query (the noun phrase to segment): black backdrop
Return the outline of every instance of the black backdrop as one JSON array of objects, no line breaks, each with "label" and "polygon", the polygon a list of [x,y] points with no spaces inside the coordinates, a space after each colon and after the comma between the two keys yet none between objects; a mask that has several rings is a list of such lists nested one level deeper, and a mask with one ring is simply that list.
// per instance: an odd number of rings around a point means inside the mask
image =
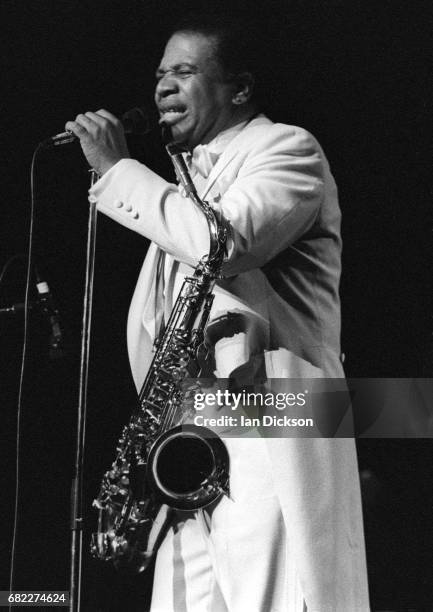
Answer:
[{"label": "black backdrop", "polygon": [[[339,187],[343,215],[344,271],[342,282],[343,338],[347,373],[352,376],[431,376],[432,344],[432,309],[430,136],[429,57],[432,18],[427,2],[317,0],[280,2],[250,5],[264,25],[275,59],[265,81],[270,115],[276,120],[301,125],[314,133],[326,151]],[[78,113],[105,107],[118,114],[138,104],[152,105],[153,74],[171,21],[199,2],[112,1],[90,0],[78,2],[3,0],[1,7],[2,118],[2,155],[0,265],[27,249],[30,205],[29,163],[37,142],[64,129],[64,122]],[[35,261],[50,284],[60,308],[66,341],[63,357],[50,359],[46,322],[36,313],[31,316],[22,418],[20,511],[17,538],[16,589],[68,589],[69,497],[76,398],[87,212],[86,198],[89,176],[77,146],[41,154],[36,167]],[[429,440],[362,440],[358,447],[363,474],[367,544],[373,609],[430,610],[433,593],[431,570],[432,453]],[[128,305],[147,243],[104,217],[98,220],[98,237],[86,463],[87,508],[97,490],[102,472],[111,462],[118,433],[135,398],[126,356],[125,327]],[[16,413],[21,348],[22,318],[4,315],[0,318],[2,435],[2,500],[4,511],[1,590],[7,588],[8,553],[12,531]],[[86,557],[84,576],[85,610],[143,609],[150,578],[129,579]],[[19,258],[11,264],[0,287],[0,307],[23,300],[24,264]],[[132,142],[133,152],[159,172],[170,173],[155,130],[145,142]],[[90,510],[85,535],[95,522]]]}]

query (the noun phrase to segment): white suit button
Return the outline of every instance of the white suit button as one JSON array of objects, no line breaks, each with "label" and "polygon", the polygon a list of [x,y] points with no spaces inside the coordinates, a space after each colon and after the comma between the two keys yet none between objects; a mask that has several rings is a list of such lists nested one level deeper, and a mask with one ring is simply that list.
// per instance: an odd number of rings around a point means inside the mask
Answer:
[{"label": "white suit button", "polygon": [[127,205],[125,210],[128,212],[131,212],[132,211],[132,207],[131,205]]},{"label": "white suit button", "polygon": [[139,217],[139,213],[135,211],[133,215],[134,220],[135,219],[138,219]]},{"label": "white suit button", "polygon": [[91,194],[89,196],[89,202],[92,203],[96,203],[97,201],[97,199],[95,195]]},{"label": "white suit button", "polygon": [[118,200],[115,202],[115,206],[118,208],[124,207],[123,206],[123,202],[122,202]]}]

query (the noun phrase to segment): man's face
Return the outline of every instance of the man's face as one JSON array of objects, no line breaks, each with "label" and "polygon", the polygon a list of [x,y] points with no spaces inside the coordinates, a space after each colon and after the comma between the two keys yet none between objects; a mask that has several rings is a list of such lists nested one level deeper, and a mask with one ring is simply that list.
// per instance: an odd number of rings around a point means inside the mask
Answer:
[{"label": "man's face", "polygon": [[234,108],[232,102],[235,86],[223,78],[224,74],[215,56],[216,39],[197,33],[180,32],[174,34],[167,43],[164,54],[157,72],[157,83],[155,91],[155,101],[160,114],[160,120],[171,128],[174,141],[185,144],[191,149],[200,143],[204,144],[210,141],[221,131],[230,126]]}]

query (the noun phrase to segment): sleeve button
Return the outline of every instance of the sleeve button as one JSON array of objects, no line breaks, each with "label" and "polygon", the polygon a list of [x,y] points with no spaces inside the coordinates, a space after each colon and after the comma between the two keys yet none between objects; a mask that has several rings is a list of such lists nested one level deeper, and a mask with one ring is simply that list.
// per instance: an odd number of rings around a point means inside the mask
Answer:
[{"label": "sleeve button", "polygon": [[118,200],[115,202],[115,206],[118,208],[124,207],[123,206],[123,202],[122,202]]},{"label": "sleeve button", "polygon": [[127,205],[125,209],[127,212],[131,212],[132,211],[132,207],[131,205]]},{"label": "sleeve button", "polygon": [[138,219],[139,217],[139,213],[135,211],[133,215],[134,220],[135,219]]}]

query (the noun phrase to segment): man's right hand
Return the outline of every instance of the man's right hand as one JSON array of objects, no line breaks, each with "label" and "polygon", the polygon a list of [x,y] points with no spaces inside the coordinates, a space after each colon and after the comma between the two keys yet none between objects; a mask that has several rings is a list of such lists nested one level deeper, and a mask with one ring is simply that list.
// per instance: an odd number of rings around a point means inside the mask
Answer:
[{"label": "man's right hand", "polygon": [[104,109],[100,109],[96,113],[92,112],[77,115],[75,121],[68,121],[65,125],[65,129],[72,132],[80,141],[85,157],[92,168],[101,176],[104,174],[121,159],[130,157],[126,141],[123,127],[119,119]]}]

